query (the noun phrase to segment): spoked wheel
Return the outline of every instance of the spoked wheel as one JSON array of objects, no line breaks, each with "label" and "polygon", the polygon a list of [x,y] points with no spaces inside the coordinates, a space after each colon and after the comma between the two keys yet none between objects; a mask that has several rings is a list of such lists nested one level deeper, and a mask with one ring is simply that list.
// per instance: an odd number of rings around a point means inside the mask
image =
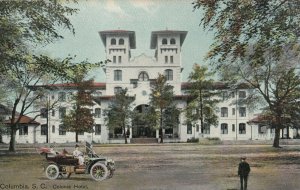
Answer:
[{"label": "spoked wheel", "polygon": [[107,178],[108,173],[108,169],[107,168],[104,164],[100,163],[95,163],[92,167],[90,171],[90,174],[93,179],[97,181],[101,181]]},{"label": "spoked wheel", "polygon": [[59,175],[59,170],[58,166],[54,164],[50,164],[46,169],[45,174],[46,172],[46,176],[47,178],[52,180],[57,178]]}]

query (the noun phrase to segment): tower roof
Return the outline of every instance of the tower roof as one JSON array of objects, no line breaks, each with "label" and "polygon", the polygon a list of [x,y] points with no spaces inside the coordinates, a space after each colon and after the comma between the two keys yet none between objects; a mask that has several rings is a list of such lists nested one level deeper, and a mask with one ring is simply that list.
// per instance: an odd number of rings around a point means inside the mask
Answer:
[{"label": "tower roof", "polygon": [[170,30],[163,30],[159,31],[153,31],[151,34],[151,42],[150,47],[151,49],[155,49],[157,45],[157,36],[161,34],[179,34],[180,36],[180,46],[182,45],[184,41],[187,34],[187,31]]},{"label": "tower roof", "polygon": [[107,30],[105,31],[100,31],[99,34],[104,45],[105,47],[106,45],[106,39],[107,35],[117,35],[115,36],[122,35],[128,35],[129,37],[130,48],[133,49],[137,48],[136,47],[136,42],[135,33],[134,31],[122,30]]}]

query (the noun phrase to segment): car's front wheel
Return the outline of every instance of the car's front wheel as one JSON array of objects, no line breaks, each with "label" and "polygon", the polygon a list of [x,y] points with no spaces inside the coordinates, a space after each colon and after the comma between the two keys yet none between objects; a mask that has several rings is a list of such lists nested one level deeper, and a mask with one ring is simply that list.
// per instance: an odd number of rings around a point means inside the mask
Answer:
[{"label": "car's front wheel", "polygon": [[50,164],[46,169],[45,174],[46,172],[46,176],[47,178],[52,180],[57,178],[59,175],[59,170],[58,166],[54,164]]},{"label": "car's front wheel", "polygon": [[103,164],[99,162],[97,163],[96,163],[91,167],[90,174],[93,179],[97,181],[101,181],[107,178],[108,172],[108,171],[107,167]]}]

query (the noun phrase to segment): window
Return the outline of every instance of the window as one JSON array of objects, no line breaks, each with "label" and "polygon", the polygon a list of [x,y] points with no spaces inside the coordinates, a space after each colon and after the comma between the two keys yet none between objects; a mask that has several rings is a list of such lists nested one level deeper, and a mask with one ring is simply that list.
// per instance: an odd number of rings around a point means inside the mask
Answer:
[{"label": "window", "polygon": [[120,70],[114,70],[114,81],[122,81],[122,71]]},{"label": "window", "polygon": [[235,124],[232,124],[232,132],[236,131],[235,130]]},{"label": "window", "polygon": [[111,45],[116,45],[116,40],[117,39],[113,38],[111,40]]},{"label": "window", "polygon": [[100,124],[96,124],[95,127],[95,135],[101,135],[101,125]]},{"label": "window", "polygon": [[122,63],[122,57],[120,56],[118,56],[118,63]]},{"label": "window", "polygon": [[59,125],[59,135],[66,135],[66,130],[64,126],[63,125]]},{"label": "window", "polygon": [[19,129],[19,135],[28,135],[28,126],[21,126]]},{"label": "window", "polygon": [[231,92],[230,94],[231,98],[234,98],[235,96],[235,92]]},{"label": "window", "polygon": [[47,131],[48,128],[46,124],[42,125],[41,126],[41,135],[47,135],[47,133],[48,129]]},{"label": "window", "polygon": [[166,71],[165,69],[165,74],[166,80],[170,81],[173,80],[173,71],[171,69],[167,69]]},{"label": "window", "polygon": [[148,74],[144,71],[140,73],[138,77],[139,81],[148,81],[149,79],[149,78]]},{"label": "window", "polygon": [[203,134],[210,134],[210,126],[208,124],[204,124],[203,129]]},{"label": "window", "polygon": [[51,95],[51,99],[54,100],[55,98],[55,96],[53,95]]},{"label": "window", "polygon": [[239,134],[246,134],[246,124],[244,123],[240,123],[239,126]]},{"label": "window", "polygon": [[79,131],[78,134],[79,135],[84,135],[84,132],[83,131]]},{"label": "window", "polygon": [[239,98],[246,98],[246,91],[239,91]]},{"label": "window", "polygon": [[122,39],[119,39],[119,45],[124,45],[124,39],[120,38]]},{"label": "window", "polygon": [[170,56],[170,63],[173,63],[173,56]]},{"label": "window", "polygon": [[52,125],[52,133],[55,133],[55,125]]},{"label": "window", "polygon": [[55,110],[52,110],[52,116],[55,117]]},{"label": "window", "polygon": [[95,108],[95,118],[100,118],[101,116],[101,108]]},{"label": "window", "polygon": [[116,56],[113,56],[113,63],[116,63]]},{"label": "window", "polygon": [[228,117],[228,108],[226,107],[222,107],[221,110],[221,117]]},{"label": "window", "polygon": [[239,116],[242,117],[246,117],[246,107],[240,107],[239,110]]},{"label": "window", "polygon": [[163,38],[165,39],[162,39],[162,44],[165,45],[167,44],[167,39]]},{"label": "window", "polygon": [[199,124],[196,124],[196,132],[199,132]]},{"label": "window", "polygon": [[60,107],[59,110],[59,119],[63,119],[65,117],[66,113],[66,108],[64,107]]},{"label": "window", "polygon": [[263,125],[259,125],[258,128],[258,130],[259,134],[263,134],[267,133],[267,126]]},{"label": "window", "polygon": [[165,63],[168,63],[168,56],[165,56]]},{"label": "window", "polygon": [[170,44],[176,44],[176,41],[173,37],[170,41]]},{"label": "window", "polygon": [[221,126],[221,134],[228,134],[228,124],[226,123],[222,123]]},{"label": "window", "polygon": [[62,102],[66,101],[66,93],[64,92],[59,92],[58,95],[58,100]]},{"label": "window", "polygon": [[114,94],[117,94],[121,92],[122,91],[122,87],[114,87]]},{"label": "window", "polygon": [[192,134],[192,125],[193,124],[189,123],[187,125],[187,134]]},{"label": "window", "polygon": [[40,111],[40,115],[41,113],[40,117],[43,118],[47,118],[47,109],[45,108],[41,108]]},{"label": "window", "polygon": [[232,108],[232,115],[235,115],[235,108]]}]

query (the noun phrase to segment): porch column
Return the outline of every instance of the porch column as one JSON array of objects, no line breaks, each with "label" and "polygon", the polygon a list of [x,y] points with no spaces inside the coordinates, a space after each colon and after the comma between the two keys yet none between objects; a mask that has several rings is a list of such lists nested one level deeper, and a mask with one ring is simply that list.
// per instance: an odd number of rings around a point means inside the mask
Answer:
[{"label": "porch column", "polygon": [[160,130],[156,129],[156,138],[159,138],[159,131]]}]

